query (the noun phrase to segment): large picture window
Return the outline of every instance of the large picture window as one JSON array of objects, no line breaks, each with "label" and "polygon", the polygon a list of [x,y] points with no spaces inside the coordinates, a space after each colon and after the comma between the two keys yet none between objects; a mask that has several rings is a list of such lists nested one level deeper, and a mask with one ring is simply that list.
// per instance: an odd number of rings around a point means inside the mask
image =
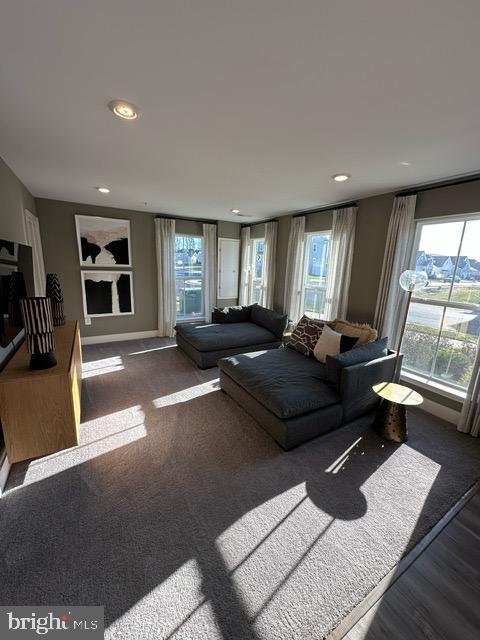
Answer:
[{"label": "large picture window", "polygon": [[263,299],[263,289],[264,267],[264,248],[265,242],[263,238],[251,240],[250,248],[249,283],[249,303],[252,304],[257,303],[262,305]]},{"label": "large picture window", "polygon": [[326,298],[326,283],[328,271],[330,236],[330,232],[323,232],[321,233],[308,233],[305,237],[305,255],[303,284],[302,301],[303,312],[310,317],[317,319],[324,318]]},{"label": "large picture window", "polygon": [[185,235],[176,235],[175,240],[175,263],[177,320],[199,319],[203,317],[203,297],[202,293],[203,287],[203,237],[199,236]]},{"label": "large picture window", "polygon": [[424,379],[462,390],[466,389],[469,383],[478,347],[480,331],[480,215],[418,222],[413,257],[414,269],[427,273],[428,285],[413,296],[408,316],[405,336],[402,347],[404,354],[404,370],[419,375]]}]

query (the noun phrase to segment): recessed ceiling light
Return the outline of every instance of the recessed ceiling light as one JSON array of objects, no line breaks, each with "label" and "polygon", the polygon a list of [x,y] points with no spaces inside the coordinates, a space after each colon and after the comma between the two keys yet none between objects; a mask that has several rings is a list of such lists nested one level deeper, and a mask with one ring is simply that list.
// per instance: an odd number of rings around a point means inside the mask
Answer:
[{"label": "recessed ceiling light", "polygon": [[341,174],[336,174],[332,175],[332,179],[338,182],[343,182],[347,180],[351,177],[350,174],[344,173],[339,173]]},{"label": "recessed ceiling light", "polygon": [[240,212],[240,210],[238,209],[231,209],[231,212],[235,214],[241,213]]},{"label": "recessed ceiling light", "polygon": [[100,192],[104,194],[106,194],[110,193],[110,189],[106,187],[96,187],[96,189]]},{"label": "recessed ceiling light", "polygon": [[138,117],[138,108],[134,105],[124,101],[116,100],[110,102],[108,106],[113,113],[115,115],[123,119],[130,120],[136,120]]},{"label": "recessed ceiling light", "polygon": [[400,165],[405,166],[411,166],[411,162],[406,161],[402,161],[401,160]]}]

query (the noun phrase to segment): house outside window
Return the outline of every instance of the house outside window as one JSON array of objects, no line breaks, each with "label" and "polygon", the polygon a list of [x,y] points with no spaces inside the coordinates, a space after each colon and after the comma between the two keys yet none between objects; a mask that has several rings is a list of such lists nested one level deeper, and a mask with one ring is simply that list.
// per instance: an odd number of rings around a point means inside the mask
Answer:
[{"label": "house outside window", "polygon": [[263,295],[264,258],[264,247],[265,243],[263,238],[251,240],[250,249],[249,284],[249,303],[252,304],[257,303],[262,305]]},{"label": "house outside window", "polygon": [[330,231],[318,233],[309,233],[305,234],[305,254],[302,299],[302,305],[303,311],[307,316],[317,319],[324,318],[325,305],[326,301],[326,283],[328,271],[329,250],[330,242]]},{"label": "house outside window", "polygon": [[175,235],[175,263],[177,319],[180,321],[201,319],[204,315],[203,308],[203,280],[204,276],[203,271],[203,237],[190,235]]},{"label": "house outside window", "polygon": [[404,354],[404,371],[421,377],[424,382],[450,387],[454,391],[464,392],[470,381],[479,343],[480,327],[480,214],[469,216],[418,221],[412,261],[414,269],[427,273],[428,286],[414,294],[409,311],[405,335],[402,346]]}]

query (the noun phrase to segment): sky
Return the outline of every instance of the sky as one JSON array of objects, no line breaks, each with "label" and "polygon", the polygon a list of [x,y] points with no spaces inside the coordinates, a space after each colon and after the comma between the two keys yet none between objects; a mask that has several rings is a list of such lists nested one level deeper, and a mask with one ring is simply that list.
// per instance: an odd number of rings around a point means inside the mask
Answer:
[{"label": "sky", "polygon": [[[457,255],[458,251],[458,246],[461,238],[464,222],[448,222],[450,223],[428,224],[423,227],[422,232],[419,249],[431,254],[452,255]],[[461,254],[466,256],[480,260],[480,220],[467,221],[462,247]]]}]

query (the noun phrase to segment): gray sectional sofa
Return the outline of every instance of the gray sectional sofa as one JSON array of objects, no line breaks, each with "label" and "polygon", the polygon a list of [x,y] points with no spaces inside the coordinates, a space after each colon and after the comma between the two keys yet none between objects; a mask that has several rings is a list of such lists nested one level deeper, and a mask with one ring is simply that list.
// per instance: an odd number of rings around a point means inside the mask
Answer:
[{"label": "gray sectional sofa", "polygon": [[[343,354],[336,358],[327,358],[327,364],[322,364],[312,357],[307,357],[289,348],[282,348],[270,351],[261,350],[226,358],[219,361],[221,388],[239,404],[286,450],[290,449],[306,441],[336,428],[374,410],[378,405],[379,399],[372,390],[372,385],[390,379],[393,373],[395,353],[386,350],[386,341],[379,341],[376,358],[361,361],[368,351],[364,348],[353,349],[348,357]],[[373,347],[369,354],[376,353]]]},{"label": "gray sectional sofa", "polygon": [[190,323],[179,324],[175,327],[177,345],[202,369],[216,366],[218,360],[227,356],[254,351],[276,349],[281,345],[283,333],[287,323],[287,316],[276,313],[257,304],[244,306],[230,307],[221,309],[217,308],[213,310],[211,323]]}]

